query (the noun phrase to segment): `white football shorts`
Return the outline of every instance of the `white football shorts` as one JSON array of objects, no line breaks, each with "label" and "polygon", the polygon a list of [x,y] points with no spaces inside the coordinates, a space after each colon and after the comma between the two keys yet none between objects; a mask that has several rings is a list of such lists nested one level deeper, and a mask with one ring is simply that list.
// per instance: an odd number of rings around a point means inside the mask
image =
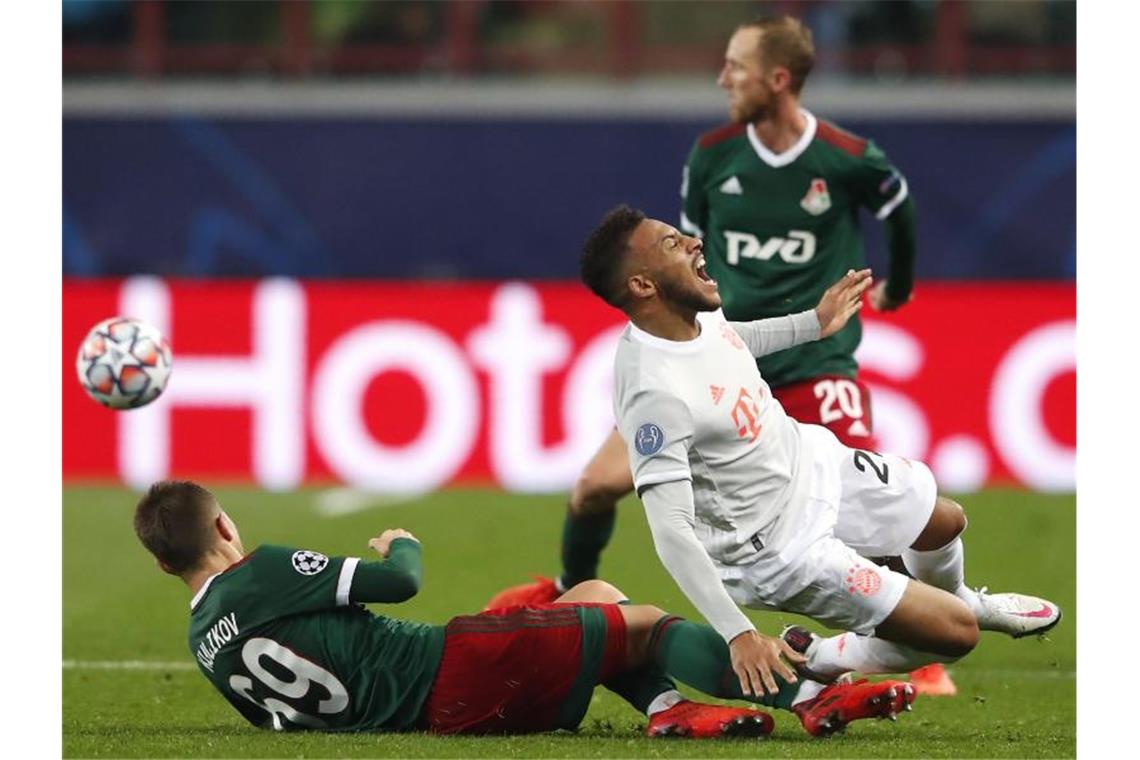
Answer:
[{"label": "white football shorts", "polygon": [[915,541],[931,517],[937,493],[933,475],[925,464],[898,456],[851,449],[841,444],[830,432],[820,426],[801,425],[804,437],[811,439],[812,479],[806,513],[826,528],[804,549],[776,551],[766,548],[759,551],[753,563],[719,568],[728,593],[743,607],[780,610],[806,615],[831,628],[869,634],[896,608],[909,579],[865,558],[897,555]]}]

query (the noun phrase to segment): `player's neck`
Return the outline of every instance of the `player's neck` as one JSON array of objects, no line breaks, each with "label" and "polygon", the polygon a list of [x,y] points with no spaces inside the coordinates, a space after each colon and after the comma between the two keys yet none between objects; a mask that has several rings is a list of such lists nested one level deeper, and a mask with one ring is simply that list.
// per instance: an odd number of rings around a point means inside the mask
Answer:
[{"label": "player's neck", "polygon": [[701,329],[696,317],[696,312],[691,310],[678,308],[672,309],[661,308],[635,315],[631,315],[631,321],[641,330],[655,337],[670,341],[681,342],[693,340],[700,336]]},{"label": "player's neck", "polygon": [[195,596],[205,583],[212,577],[224,571],[243,558],[244,554],[239,548],[227,543],[219,546],[209,552],[204,560],[197,568],[187,571],[180,576],[190,589]]},{"label": "player's neck", "polygon": [[776,154],[785,152],[797,143],[807,128],[808,122],[800,108],[798,98],[789,98],[781,99],[772,110],[763,118],[753,124],[758,139],[771,151]]}]

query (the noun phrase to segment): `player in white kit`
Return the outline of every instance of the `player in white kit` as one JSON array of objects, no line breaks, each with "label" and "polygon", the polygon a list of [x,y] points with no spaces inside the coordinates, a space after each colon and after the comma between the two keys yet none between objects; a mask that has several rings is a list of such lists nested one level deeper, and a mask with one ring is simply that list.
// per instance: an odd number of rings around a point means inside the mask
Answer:
[{"label": "player in white kit", "polygon": [[[1047,631],[1059,621],[1060,608],[1044,599],[1018,594],[989,594],[966,587],[961,533],[967,524],[960,505],[937,494],[933,475],[923,462],[844,447],[826,428],[799,423],[787,416],[760,375],[754,357],[834,334],[855,313],[870,282],[870,270],[851,272],[828,290],[815,310],[749,323],[729,323],[721,315],[716,283],[705,273],[702,242],[624,205],[610,212],[586,242],[581,263],[583,281],[600,297],[630,316],[615,358],[616,415],[638,494],[644,503],[658,555],[685,594],[729,644],[735,670],[746,693],[775,692],[776,678],[792,674],[782,656],[792,649],[806,656],[800,672],[823,683],[849,671],[898,674],[934,662],[952,662],[974,649],[981,628],[1019,636]],[[801,613],[844,633],[823,639],[795,627],[779,638],[759,634],[736,605]],[[901,556],[917,582],[865,559],[870,556]],[[823,687],[805,682],[797,699],[811,701]]]}]

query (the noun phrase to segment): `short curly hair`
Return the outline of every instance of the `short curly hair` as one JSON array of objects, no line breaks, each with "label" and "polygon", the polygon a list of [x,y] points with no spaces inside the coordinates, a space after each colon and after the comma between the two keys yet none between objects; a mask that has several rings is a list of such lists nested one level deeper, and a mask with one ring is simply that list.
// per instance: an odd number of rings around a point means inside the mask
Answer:
[{"label": "short curly hair", "polygon": [[623,204],[610,210],[585,241],[580,258],[580,273],[582,281],[597,295],[614,307],[622,309],[626,303],[628,294],[623,277],[624,264],[630,237],[635,229],[647,217],[642,211]]}]

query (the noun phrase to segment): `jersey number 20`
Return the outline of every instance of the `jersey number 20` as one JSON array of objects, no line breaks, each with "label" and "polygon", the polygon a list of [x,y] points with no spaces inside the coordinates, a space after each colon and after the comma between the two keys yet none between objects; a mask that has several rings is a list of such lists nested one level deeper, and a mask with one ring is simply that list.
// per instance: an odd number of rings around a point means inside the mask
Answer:
[{"label": "jersey number 20", "polygon": [[858,385],[850,380],[831,378],[818,381],[813,387],[813,392],[816,398],[820,400],[820,423],[824,425],[846,418],[851,419],[861,419],[864,414],[861,395]]},{"label": "jersey number 20", "polygon": [[[336,714],[345,710],[349,702],[347,690],[333,674],[312,662],[302,658],[272,639],[257,637],[246,642],[241,652],[243,662],[250,673],[268,688],[287,698],[300,700],[308,694],[313,683],[323,686],[329,695],[318,703],[318,713],[326,715]],[[230,687],[237,693],[271,714],[274,730],[284,730],[284,719],[294,724],[317,728],[323,727],[327,724],[320,718],[302,713],[283,701],[270,697],[260,702],[253,694],[253,681],[245,676],[232,675],[229,680]],[[279,669],[290,673],[293,680],[285,681],[265,669],[261,661],[262,656],[272,660]]]}]

